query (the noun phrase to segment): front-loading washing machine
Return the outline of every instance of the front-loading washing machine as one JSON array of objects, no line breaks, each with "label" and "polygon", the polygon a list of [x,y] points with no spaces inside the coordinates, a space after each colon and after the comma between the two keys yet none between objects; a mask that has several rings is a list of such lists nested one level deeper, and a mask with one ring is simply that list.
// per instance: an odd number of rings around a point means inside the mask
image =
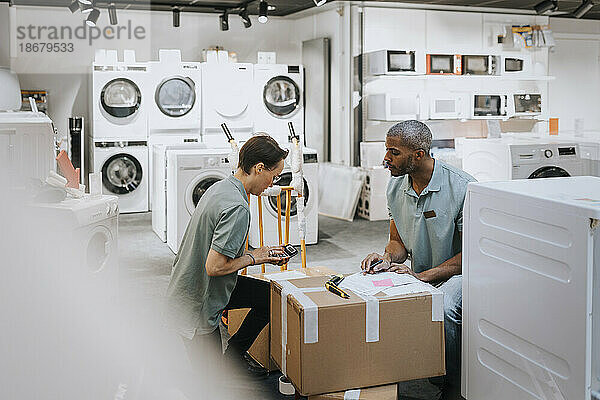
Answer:
[{"label": "front-loading washing machine", "polygon": [[231,169],[228,159],[229,149],[208,149],[201,149],[170,150],[166,152],[167,172],[167,197],[166,201],[167,207],[167,244],[173,252],[177,252],[185,231],[198,202],[207,189],[215,183],[231,175]]},{"label": "front-loading washing machine", "polygon": [[256,132],[266,132],[274,138],[281,144],[287,144],[289,133],[288,123],[292,122],[297,135],[304,136],[304,70],[302,65],[262,64],[256,64],[254,68],[254,113],[255,117],[254,128]]},{"label": "front-loading washing machine", "polygon": [[[303,156],[304,162],[303,169],[304,187],[303,200],[305,204],[306,231],[305,244],[314,244],[318,243],[318,219],[319,167],[316,150],[308,148],[303,148]],[[277,196],[270,196],[262,199],[263,213],[263,237],[264,245],[279,245],[277,209]],[[260,246],[258,206],[257,196],[251,196],[250,204],[251,216],[251,223],[249,235],[249,244],[255,248]],[[300,245],[298,228],[296,202],[297,198],[293,196],[290,205],[290,243],[294,245]],[[280,186],[290,186],[292,178],[292,173],[290,167],[290,154],[285,161],[285,166],[280,179],[276,184]],[[280,194],[281,200],[281,215],[283,239],[285,241],[285,217],[287,201],[285,191]]]},{"label": "front-loading washing machine", "polygon": [[124,51],[124,62],[118,62],[116,50],[98,50],[93,64],[92,79],[93,90],[92,94],[93,136],[95,141],[104,140],[121,140],[130,139],[147,140],[148,116],[147,110],[149,102],[145,95],[149,81],[148,64],[135,61],[135,52],[128,50]]},{"label": "front-loading washing machine", "polygon": [[[151,198],[152,224],[153,230],[162,241],[166,243],[167,231],[167,214],[166,205],[168,193],[167,190],[167,152],[175,150],[206,149],[205,145],[201,143],[177,143],[175,144],[155,144],[150,147],[150,155],[151,165],[150,169],[151,173],[151,193]],[[175,193],[170,194],[175,196]]]},{"label": "front-loading washing machine", "polygon": [[202,78],[202,141],[212,148],[229,147],[226,137],[222,131],[221,124],[226,123],[238,143],[244,142],[250,138],[254,131],[254,117],[251,102],[253,91],[253,64],[245,63],[203,63]]},{"label": "front-loading washing machine", "polygon": [[150,67],[150,80],[148,98],[153,99],[149,103],[149,135],[170,133],[194,135],[200,138],[201,130],[201,63],[195,62],[182,62],[180,49],[159,49],[159,62],[152,61],[148,63]]},{"label": "front-loading washing machine", "polygon": [[148,149],[146,141],[134,141],[104,142],[94,142],[94,172],[102,172],[102,194],[117,195],[121,213],[148,212],[149,185],[148,180]]}]

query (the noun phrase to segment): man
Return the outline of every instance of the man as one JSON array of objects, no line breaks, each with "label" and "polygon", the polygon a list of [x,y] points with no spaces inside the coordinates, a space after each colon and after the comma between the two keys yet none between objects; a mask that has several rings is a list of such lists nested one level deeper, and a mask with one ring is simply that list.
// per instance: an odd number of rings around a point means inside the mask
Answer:
[{"label": "man", "polygon": [[238,276],[238,271],[248,266],[266,263],[281,265],[288,260],[281,246],[262,247],[250,252],[244,250],[250,222],[249,194],[260,195],[282,171],[288,151],[280,148],[275,140],[267,135],[257,135],[247,141],[240,150],[238,168],[235,174],[211,186],[201,198],[188,225],[177,255],[167,293],[168,310],[172,325],[184,339],[192,364],[197,368],[210,369],[214,363],[214,357],[221,358],[221,342],[219,324],[223,309],[251,308],[236,334],[231,337],[225,354],[227,359],[241,364],[248,374],[256,376],[266,376],[266,371],[246,356],[246,352],[269,321],[269,304],[270,288],[269,283],[244,276]]},{"label": "man", "polygon": [[[386,152],[384,163],[392,174],[387,191],[387,199],[390,216],[390,238],[383,255],[372,253],[363,260],[361,268],[370,273],[386,270],[410,274],[423,281],[435,284],[442,283],[439,287],[444,293],[444,301],[446,345],[446,376],[444,390],[445,398],[455,398],[460,392],[460,372],[462,305],[462,229],[463,207],[468,183],[475,179],[464,172],[430,156],[432,133],[426,125],[418,121],[411,120],[398,123],[389,129],[386,139]],[[410,257],[412,269],[402,264]],[[383,260],[378,266],[370,267],[373,262]]]}]

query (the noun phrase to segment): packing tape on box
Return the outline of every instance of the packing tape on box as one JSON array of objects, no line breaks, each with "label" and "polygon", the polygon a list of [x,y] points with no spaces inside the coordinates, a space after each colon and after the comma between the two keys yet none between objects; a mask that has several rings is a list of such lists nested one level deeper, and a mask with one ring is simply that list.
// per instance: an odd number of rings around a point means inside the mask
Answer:
[{"label": "packing tape on box", "polygon": [[366,303],[366,342],[379,342],[379,299],[373,296],[354,293],[358,296],[363,299]]},{"label": "packing tape on box", "polygon": [[360,389],[352,389],[354,390],[349,390],[345,391],[344,396],[344,400],[359,400],[361,391]]},{"label": "packing tape on box", "polygon": [[286,362],[287,340],[287,298],[289,294],[292,294],[304,309],[304,343],[314,343],[318,342],[318,306],[308,297],[304,293],[310,292],[317,292],[327,290],[323,287],[301,288],[297,287],[287,280],[276,281],[281,285],[281,309],[282,319],[281,317],[282,331],[281,339],[282,347],[282,352],[281,369],[283,374],[286,375]]},{"label": "packing tape on box", "polygon": [[383,293],[388,296],[410,295],[420,293],[430,293],[432,300],[432,321],[438,322],[440,321],[444,321],[444,295],[441,290],[427,283],[419,282],[421,281],[393,287],[383,290]]}]

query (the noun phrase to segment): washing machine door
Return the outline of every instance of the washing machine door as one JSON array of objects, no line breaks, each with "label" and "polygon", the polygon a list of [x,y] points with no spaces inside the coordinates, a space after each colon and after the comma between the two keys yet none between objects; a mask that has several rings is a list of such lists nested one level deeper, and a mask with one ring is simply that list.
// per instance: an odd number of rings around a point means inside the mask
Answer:
[{"label": "washing machine door", "polygon": [[132,80],[125,78],[117,78],[108,82],[103,88],[101,94],[100,99],[102,108],[107,114],[115,118],[125,118],[130,117],[136,113],[141,104],[141,92],[138,86]]},{"label": "washing machine door", "polygon": [[[281,174],[281,178],[277,181],[276,185],[281,186],[290,186],[292,179],[292,172],[286,172]],[[268,201],[269,206],[269,210],[273,215],[277,216],[277,196],[269,196]],[[286,209],[287,205],[286,196],[285,192],[282,191],[279,196],[281,199],[281,213],[282,217],[285,217]],[[310,196],[308,184],[305,178],[303,178],[304,182],[304,191],[303,196],[304,202],[305,208],[309,202]],[[290,204],[290,217],[297,215],[297,210],[296,205],[297,197],[292,196]]]},{"label": "washing machine door", "polygon": [[559,167],[553,166],[546,166],[538,169],[531,174],[527,179],[549,178],[556,177],[570,177],[571,175],[565,170]]},{"label": "washing machine door", "polygon": [[185,195],[185,205],[189,214],[192,215],[198,203],[207,190],[214,184],[226,178],[226,175],[214,171],[201,174],[194,178],[187,188]]},{"label": "washing machine door", "polygon": [[216,91],[212,93],[215,106],[215,110],[221,117],[232,118],[239,117],[248,109],[250,88],[251,82],[248,82],[246,76],[234,72],[223,78],[227,81],[216,87]]},{"label": "washing machine door", "polygon": [[167,116],[172,117],[180,117],[189,113],[192,109],[196,101],[195,84],[190,78],[179,76],[164,79],[157,87],[155,93],[155,101],[160,111]]},{"label": "washing machine door", "polygon": [[292,115],[300,106],[301,96],[300,89],[294,80],[286,76],[277,76],[269,80],[264,87],[263,92],[263,101],[265,106],[269,113],[278,118],[286,118]]},{"label": "washing machine door", "polygon": [[104,226],[95,226],[87,235],[87,241],[84,254],[84,259],[86,270],[94,274],[98,274],[106,269],[109,263],[110,252],[112,249],[114,238],[109,229]]},{"label": "washing machine door", "polygon": [[142,181],[143,171],[140,162],[132,154],[120,153],[112,156],[106,160],[102,167],[102,178],[104,187],[114,194],[121,195],[135,191],[139,186]]}]

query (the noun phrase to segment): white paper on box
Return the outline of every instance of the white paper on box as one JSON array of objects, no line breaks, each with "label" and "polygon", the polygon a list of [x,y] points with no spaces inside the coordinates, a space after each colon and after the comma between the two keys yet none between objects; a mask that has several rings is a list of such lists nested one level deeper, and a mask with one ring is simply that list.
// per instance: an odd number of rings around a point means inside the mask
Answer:
[{"label": "white paper on box", "polygon": [[383,293],[389,296],[395,296],[408,295],[426,292],[431,294],[432,298],[432,321],[444,321],[444,305],[443,292],[429,284],[417,280],[416,282],[404,285],[393,287],[383,290]]},{"label": "white paper on box", "polygon": [[[364,275],[361,271],[345,278],[340,284],[339,286],[346,289],[352,290],[354,293],[372,296],[388,288],[418,282],[418,279],[408,274],[399,274],[392,272],[383,272],[375,274],[368,274]],[[380,283],[388,280],[390,281],[391,286],[378,285],[378,281]]]},{"label": "white paper on box", "polygon": [[352,389],[354,390],[349,390],[345,391],[344,396],[344,400],[359,400],[360,398],[360,394],[361,390],[359,389]]},{"label": "white paper on box", "polygon": [[295,270],[288,270],[286,271],[268,274],[265,274],[263,278],[276,281],[284,281],[292,279],[303,278],[307,277],[307,275],[302,272]]}]

